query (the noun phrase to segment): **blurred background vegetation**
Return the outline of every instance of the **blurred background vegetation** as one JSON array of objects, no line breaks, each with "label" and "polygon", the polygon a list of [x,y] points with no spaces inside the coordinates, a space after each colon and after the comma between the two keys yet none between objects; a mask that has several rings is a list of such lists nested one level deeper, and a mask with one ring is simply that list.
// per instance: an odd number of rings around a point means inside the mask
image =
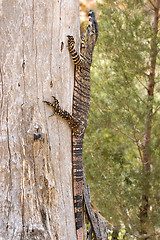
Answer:
[{"label": "blurred background vegetation", "polygon": [[[99,4],[93,1],[81,1],[81,11],[82,29],[89,10],[91,9],[95,10],[99,25],[99,38],[94,53],[91,74],[91,102],[89,116],[89,122],[85,136],[83,152],[83,159],[85,166],[87,181],[91,189],[92,203],[96,205],[108,222],[108,227],[113,230],[115,235],[110,239],[160,239],[160,146],[160,58],[159,53],[160,37],[159,33],[153,34],[154,18],[154,7],[157,1],[143,0],[136,0],[132,1],[126,0],[105,0]],[[149,170],[146,176],[145,168],[143,160],[146,128],[146,120],[149,113],[150,115],[151,132],[149,145],[147,149],[150,155]],[[153,50],[156,50],[156,55],[154,83],[154,92],[151,97],[148,90],[150,82]],[[144,188],[147,199],[146,211],[142,219],[141,213],[143,214],[142,208],[143,204]],[[151,48],[155,44],[156,49]]]}]

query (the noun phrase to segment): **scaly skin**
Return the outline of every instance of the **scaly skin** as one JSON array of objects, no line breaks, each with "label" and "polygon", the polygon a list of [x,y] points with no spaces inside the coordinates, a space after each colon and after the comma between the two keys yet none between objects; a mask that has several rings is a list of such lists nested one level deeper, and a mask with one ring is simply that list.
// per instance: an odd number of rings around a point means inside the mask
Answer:
[{"label": "scaly skin", "polygon": [[68,48],[75,65],[75,76],[74,83],[73,102],[72,115],[67,112],[61,108],[57,99],[53,96],[55,102],[52,103],[45,101],[48,105],[52,106],[55,113],[67,121],[72,130],[72,149],[73,153],[72,157],[73,171],[73,182],[74,200],[75,218],[76,226],[77,240],[83,240],[83,215],[82,211],[83,191],[83,171],[82,151],[83,141],[85,130],[87,126],[87,121],[90,102],[90,69],[92,61],[92,55],[94,48],[98,35],[98,27],[97,22],[95,18],[94,12],[90,9],[89,16],[89,23],[85,35],[82,39],[80,56],[78,55],[74,47],[75,44],[73,36],[68,35]]}]

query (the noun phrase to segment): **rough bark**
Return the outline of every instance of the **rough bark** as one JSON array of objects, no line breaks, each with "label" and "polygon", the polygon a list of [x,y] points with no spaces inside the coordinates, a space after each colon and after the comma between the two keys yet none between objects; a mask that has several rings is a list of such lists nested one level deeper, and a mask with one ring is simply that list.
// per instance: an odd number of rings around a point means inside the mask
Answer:
[{"label": "rough bark", "polygon": [[79,1],[69,0],[56,0],[52,1],[48,0],[12,0],[0,2],[0,100],[0,157],[1,161],[0,176],[0,195],[1,207],[0,230],[0,239],[8,240],[29,239],[58,239],[62,240],[71,239],[76,239],[74,216],[72,185],[71,135],[70,129],[65,121],[56,116],[49,117],[53,111],[43,103],[43,100],[51,100],[52,95],[56,96],[60,101],[61,105],[70,112],[72,108],[72,100],[74,73],[73,64],[67,48],[67,35],[73,35],[77,41],[79,34]]},{"label": "rough bark", "polygon": [[[154,5],[151,1],[154,13],[153,24],[153,30],[151,42],[150,66],[150,71],[148,84],[147,93],[147,104],[146,115],[145,132],[143,146],[143,153],[142,160],[144,172],[144,182],[142,188],[143,188],[142,193],[142,203],[140,207],[140,213],[141,231],[140,229],[141,234],[147,234],[148,211],[149,209],[149,192],[150,186],[149,179],[151,168],[151,132],[152,128],[153,108],[154,95],[155,77],[156,62],[158,51],[158,43],[157,38],[158,30],[159,12],[160,4],[160,0],[156,0]],[[146,237],[144,237],[144,239],[149,239]]]}]

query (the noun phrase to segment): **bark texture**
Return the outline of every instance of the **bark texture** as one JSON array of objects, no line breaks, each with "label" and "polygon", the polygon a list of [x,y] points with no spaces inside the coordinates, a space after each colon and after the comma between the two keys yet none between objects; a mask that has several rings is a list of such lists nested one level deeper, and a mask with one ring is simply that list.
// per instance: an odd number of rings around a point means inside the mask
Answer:
[{"label": "bark texture", "polygon": [[0,233],[0,239],[6,240],[33,239],[58,239],[56,240],[76,239],[73,201],[72,182],[71,135],[70,129],[65,121],[56,116],[49,117],[53,111],[43,103],[43,100],[51,100],[52,95],[56,96],[59,100],[64,109],[71,113],[72,105],[73,84],[74,78],[74,67],[67,48],[67,35],[74,35],[75,39],[78,40],[79,34],[79,1],[69,0],[27,0],[13,0],[5,1],[0,1],[0,157],[1,161],[0,176],[0,200],[1,204]]}]

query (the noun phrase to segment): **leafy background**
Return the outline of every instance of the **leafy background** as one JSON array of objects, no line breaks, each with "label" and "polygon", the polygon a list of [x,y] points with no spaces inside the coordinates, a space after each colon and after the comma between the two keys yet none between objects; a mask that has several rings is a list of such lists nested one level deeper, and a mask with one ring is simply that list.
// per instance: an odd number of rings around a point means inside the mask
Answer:
[{"label": "leafy background", "polygon": [[[131,1],[126,0],[118,1],[107,0],[102,3],[95,4],[95,1],[81,1],[81,14],[82,24],[81,29],[85,28],[83,23],[86,19],[88,10],[91,8],[95,10],[99,25],[99,36],[97,44],[95,48],[91,73],[91,102],[89,116],[89,123],[85,135],[83,151],[83,158],[87,179],[91,189],[92,201],[100,210],[109,223],[109,229],[113,225],[118,232],[124,228],[126,234],[118,239],[138,239],[138,234],[140,234],[140,223],[139,212],[145,180],[142,163],[142,156],[145,127],[145,121],[148,109],[147,95],[147,85],[149,80],[151,44],[153,33],[152,34],[153,20],[153,11],[150,2],[137,0]],[[147,181],[150,185],[149,192],[149,209],[147,219],[147,233],[152,234],[160,230],[160,222],[159,218],[160,212],[160,147],[160,130],[159,126],[160,114],[158,110],[160,103],[160,82],[159,78],[160,70],[160,58],[158,53],[157,58],[153,107],[155,113],[152,119],[152,131],[150,148],[151,158],[151,172]],[[148,239],[159,239],[151,237]],[[159,43],[159,33],[157,37]]]}]

